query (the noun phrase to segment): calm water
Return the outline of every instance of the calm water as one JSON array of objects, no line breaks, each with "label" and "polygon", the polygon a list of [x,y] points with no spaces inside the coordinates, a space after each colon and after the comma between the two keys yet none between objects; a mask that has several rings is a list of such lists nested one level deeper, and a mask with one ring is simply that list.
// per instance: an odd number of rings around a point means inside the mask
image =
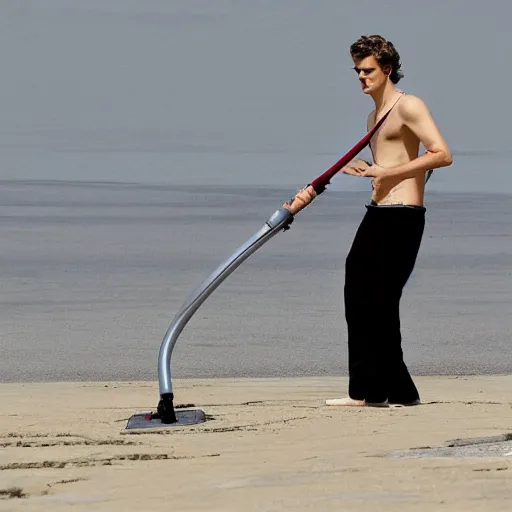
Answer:
[{"label": "calm water", "polygon": [[[54,379],[156,379],[156,360],[160,343],[172,317],[193,288],[262,225],[288,195],[288,189],[246,187],[206,187],[21,181],[4,183],[0,196],[0,217],[2,228],[2,282],[0,331],[2,335],[1,380]],[[175,376],[258,376],[339,374],[346,371],[346,334],[342,311],[343,263],[351,241],[364,210],[365,193],[329,191],[298,216],[290,231],[277,236],[249,259],[204,304],[181,335],[173,360]],[[429,195],[427,227],[418,262],[403,299],[402,316],[405,354],[413,372],[424,374],[508,372],[510,368],[509,348],[512,323],[510,312],[512,251],[509,196],[436,194]]]}]

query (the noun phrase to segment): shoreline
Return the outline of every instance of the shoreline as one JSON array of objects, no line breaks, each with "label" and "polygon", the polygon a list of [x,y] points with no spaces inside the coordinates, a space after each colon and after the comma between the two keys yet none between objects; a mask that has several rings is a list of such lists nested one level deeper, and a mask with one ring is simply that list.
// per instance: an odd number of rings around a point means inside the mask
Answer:
[{"label": "shoreline", "polygon": [[[274,381],[280,381],[326,379],[348,380],[348,374],[344,373],[338,375],[323,374],[299,375],[267,376],[206,376],[202,377],[190,376],[173,377],[172,382],[186,382],[195,381],[204,382],[257,381],[267,382]],[[0,380],[0,386],[9,385],[34,385],[39,384],[43,385],[90,384],[134,384],[138,383],[146,385],[153,383],[158,391],[158,384],[157,371],[155,367],[154,375],[147,379],[97,379],[85,379],[81,378],[73,379],[51,380],[20,380],[4,381]],[[512,371],[509,373],[504,372],[492,373],[471,373],[465,374],[461,373],[445,374],[411,374],[414,380],[435,379],[466,379],[494,377],[512,377]]]}]

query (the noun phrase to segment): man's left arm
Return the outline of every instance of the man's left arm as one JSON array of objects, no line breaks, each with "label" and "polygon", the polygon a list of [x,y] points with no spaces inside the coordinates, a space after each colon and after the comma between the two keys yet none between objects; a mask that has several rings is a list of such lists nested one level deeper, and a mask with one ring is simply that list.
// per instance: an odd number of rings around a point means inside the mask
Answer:
[{"label": "man's left arm", "polygon": [[[423,145],[428,152],[404,164],[391,168],[377,168],[382,170],[375,173],[375,177],[385,177],[403,179],[415,177],[419,174],[423,174],[429,170],[448,166],[452,164],[452,156],[447,144],[440,132],[433,118],[424,102],[419,98],[412,96],[405,96],[398,105],[405,125],[411,130]],[[368,175],[372,176],[372,167],[368,171]]]}]

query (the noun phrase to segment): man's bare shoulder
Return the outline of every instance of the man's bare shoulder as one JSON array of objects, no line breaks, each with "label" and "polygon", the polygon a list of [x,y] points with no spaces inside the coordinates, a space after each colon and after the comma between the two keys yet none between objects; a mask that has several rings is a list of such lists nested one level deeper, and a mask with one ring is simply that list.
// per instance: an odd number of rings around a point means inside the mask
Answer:
[{"label": "man's bare shoulder", "polygon": [[405,94],[401,99],[401,100],[398,104],[398,110],[403,119],[407,121],[411,121],[416,119],[425,113],[428,113],[428,108],[426,104],[422,99],[415,95]]}]

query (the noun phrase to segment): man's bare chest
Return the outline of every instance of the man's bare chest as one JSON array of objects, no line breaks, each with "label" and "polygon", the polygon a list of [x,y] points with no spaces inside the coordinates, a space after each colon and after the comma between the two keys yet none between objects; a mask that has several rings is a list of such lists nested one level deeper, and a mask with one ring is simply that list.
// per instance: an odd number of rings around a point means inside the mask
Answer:
[{"label": "man's bare chest", "polygon": [[395,141],[404,139],[406,135],[405,127],[403,121],[399,115],[392,115],[395,113],[391,113],[389,117],[380,128],[372,138],[372,142],[376,142]]},{"label": "man's bare chest", "polygon": [[397,112],[392,112],[388,118],[372,138],[370,145],[372,151],[375,157],[383,152],[387,153],[389,150],[394,151],[403,146],[408,146],[410,143],[408,131],[401,117]]}]

